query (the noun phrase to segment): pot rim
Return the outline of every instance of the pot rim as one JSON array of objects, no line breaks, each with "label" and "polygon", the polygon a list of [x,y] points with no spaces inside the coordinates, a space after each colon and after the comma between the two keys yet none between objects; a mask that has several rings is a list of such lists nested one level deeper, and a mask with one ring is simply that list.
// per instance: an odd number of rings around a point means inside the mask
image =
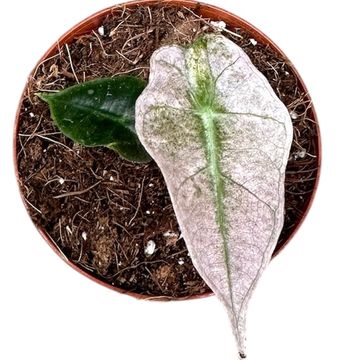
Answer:
[{"label": "pot rim", "polygon": [[[28,80],[43,62],[55,53],[57,49],[70,39],[88,32],[101,23],[105,17],[121,7],[132,8],[140,6],[172,5],[182,7],[186,7],[192,10],[197,9],[203,17],[208,17],[215,20],[223,20],[226,24],[243,28],[253,36],[257,41],[267,44],[285,59],[288,60],[288,64],[291,68],[297,79],[300,87],[306,93],[308,98],[312,104],[312,100],[304,82],[296,68],[284,53],[271,39],[250,23],[238,16],[220,7],[193,0],[135,0],[108,7],[89,16],[71,28],[60,37],[44,54],[33,69],[28,77]],[[202,294],[191,295],[184,297],[174,298],[167,296],[151,296],[140,294],[122,289],[109,284],[83,269],[68,259],[50,236],[39,226],[34,223],[35,226],[48,245],[53,249],[58,256],[74,269],[91,280],[114,291],[131,296],[137,299],[165,301],[170,300],[176,301],[205,298],[214,294],[210,292]],[[273,258],[277,256],[292,239],[299,229],[307,216],[312,205],[316,194],[320,178],[322,158],[322,154],[321,137],[318,118],[313,104],[311,110],[312,118],[316,125],[317,135],[315,144],[317,149],[317,170],[315,184],[309,200],[304,205],[304,211],[300,220],[296,223],[287,239],[279,246],[275,250],[273,254]],[[17,140],[17,136],[20,123],[20,113],[22,101],[27,87],[27,81],[21,95],[16,115],[13,134],[13,158],[15,174],[22,201],[28,211],[28,206],[23,193],[20,187],[20,180],[17,155],[18,151]]]}]

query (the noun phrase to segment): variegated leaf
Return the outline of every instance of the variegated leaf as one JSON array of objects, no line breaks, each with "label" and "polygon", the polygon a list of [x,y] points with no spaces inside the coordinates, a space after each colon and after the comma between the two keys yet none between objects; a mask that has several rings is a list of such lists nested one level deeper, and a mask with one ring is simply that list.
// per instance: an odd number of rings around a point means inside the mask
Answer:
[{"label": "variegated leaf", "polygon": [[150,82],[136,103],[136,130],[143,145],[159,166],[165,178],[179,223],[193,262],[200,274],[227,309],[238,345],[240,357],[245,357],[245,320],[248,301],[261,274],[269,262],[283,225],[284,211],[284,176],[292,138],[292,125],[287,109],[276,96],[264,76],[257,70],[243,50],[221,35],[212,34],[200,38],[188,48],[173,46],[164,47],[155,52],[151,60]]}]

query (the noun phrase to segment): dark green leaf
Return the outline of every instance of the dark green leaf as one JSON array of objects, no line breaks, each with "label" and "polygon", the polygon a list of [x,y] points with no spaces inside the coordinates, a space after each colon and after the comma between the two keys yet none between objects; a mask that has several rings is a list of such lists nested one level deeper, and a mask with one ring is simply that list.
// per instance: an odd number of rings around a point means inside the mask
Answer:
[{"label": "dark green leaf", "polygon": [[151,158],[141,144],[135,130],[135,102],[147,84],[139,78],[128,76],[105,78],[89,81],[68,88],[57,93],[42,93],[37,95],[43,100],[49,104],[52,119],[64,134],[75,142],[85,146],[105,146],[116,151],[125,159],[136,162],[149,162]]}]

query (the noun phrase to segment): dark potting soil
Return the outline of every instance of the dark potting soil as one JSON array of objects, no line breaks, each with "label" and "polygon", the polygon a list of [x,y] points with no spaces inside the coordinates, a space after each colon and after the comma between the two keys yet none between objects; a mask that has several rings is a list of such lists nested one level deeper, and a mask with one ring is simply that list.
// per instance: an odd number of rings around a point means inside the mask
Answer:
[{"label": "dark potting soil", "polygon": [[[130,74],[148,79],[150,57],[158,47],[167,44],[186,44],[191,42],[201,33],[214,31],[208,22],[189,10],[166,6],[144,7],[128,10],[119,6],[104,20],[102,25],[86,35],[77,37],[74,41],[58,49],[57,53],[40,64],[30,78],[22,102],[17,140],[17,155],[21,189],[32,219],[46,233],[69,260],[99,278],[119,288],[153,297],[181,298],[210,291],[193,266],[181,234],[162,175],[154,161],[145,165],[134,164],[123,160],[114,152],[105,148],[83,148],[64,137],[52,123],[47,106],[35,96],[36,92],[60,90],[78,82],[101,77]],[[278,243],[279,248],[302,216],[314,188],[317,171],[316,125],[312,117],[311,104],[306,94],[301,91],[286,58],[282,58],[267,46],[256,42],[243,29],[229,29],[239,35],[224,34],[243,48],[257,67],[267,78],[278,96],[286,104],[293,120],[294,138],[286,175],[286,207],[285,224]]]}]

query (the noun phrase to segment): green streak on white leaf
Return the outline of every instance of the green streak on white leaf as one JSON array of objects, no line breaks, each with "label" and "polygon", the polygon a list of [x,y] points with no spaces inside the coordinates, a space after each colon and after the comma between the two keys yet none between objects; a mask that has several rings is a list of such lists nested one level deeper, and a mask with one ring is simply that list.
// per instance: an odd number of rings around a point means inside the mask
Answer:
[{"label": "green streak on white leaf", "polygon": [[215,88],[216,80],[212,75],[207,55],[207,42],[206,38],[199,38],[192,46],[186,58],[187,74],[193,89],[190,94],[190,102],[192,103],[194,116],[200,120],[202,124],[202,133],[198,136],[202,140],[207,161],[207,168],[213,191],[213,200],[216,214],[215,215],[216,220],[222,240],[224,262],[226,267],[228,285],[230,297],[230,306],[236,318],[233,301],[228,242],[228,223],[225,205],[225,185],[221,167],[221,162],[222,144],[216,124],[218,114],[223,110],[221,106],[216,103],[215,94]]},{"label": "green streak on white leaf", "polygon": [[223,243],[223,247],[224,263],[226,264],[227,278],[229,288],[229,292],[231,300],[231,306],[234,312],[232,293],[232,283],[230,271],[230,264],[228,244],[227,218],[224,204],[225,196],[225,186],[222,174],[220,161],[219,160],[219,154],[221,154],[221,145],[217,137],[216,127],[215,123],[216,119],[211,110],[200,115],[205,131],[206,146],[205,146],[208,165],[209,176],[211,180],[213,189],[214,199],[213,199],[216,212],[216,221],[219,227],[219,228]]}]

